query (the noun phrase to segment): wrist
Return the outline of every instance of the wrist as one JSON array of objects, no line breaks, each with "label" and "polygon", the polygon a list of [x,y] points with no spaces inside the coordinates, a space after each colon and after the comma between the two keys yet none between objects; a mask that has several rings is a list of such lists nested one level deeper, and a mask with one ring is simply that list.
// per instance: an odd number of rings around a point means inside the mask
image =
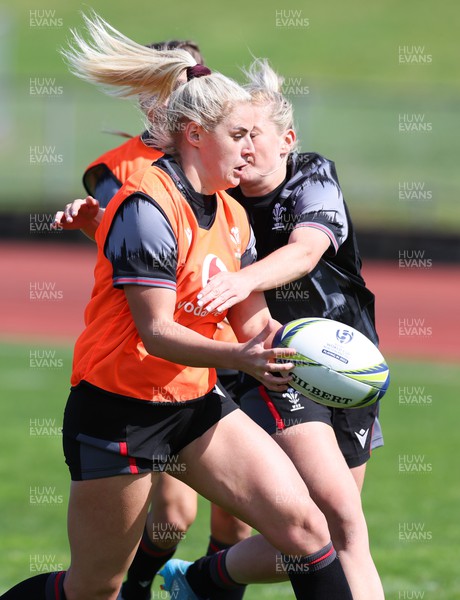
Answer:
[{"label": "wrist", "polygon": [[255,263],[244,268],[239,271],[240,280],[243,288],[247,289],[248,293],[264,291],[263,284],[263,280],[261,274],[261,270],[258,265],[258,263]]},{"label": "wrist", "polygon": [[225,368],[233,370],[242,371],[243,367],[242,352],[243,344],[236,342],[231,344],[227,342],[227,344],[232,347],[229,348],[228,357],[228,361],[226,358],[226,363]]}]

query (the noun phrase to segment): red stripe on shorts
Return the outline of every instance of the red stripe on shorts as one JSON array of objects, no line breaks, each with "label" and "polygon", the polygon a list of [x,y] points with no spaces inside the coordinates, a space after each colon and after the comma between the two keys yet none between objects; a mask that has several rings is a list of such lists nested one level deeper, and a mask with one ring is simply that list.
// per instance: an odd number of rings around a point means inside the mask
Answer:
[{"label": "red stripe on shorts", "polygon": [[[128,457],[129,466],[130,468],[130,472],[133,474],[138,474],[139,472],[138,468],[136,464],[135,458],[131,457]],[[119,442],[120,455],[124,456],[128,456],[128,451],[127,442]]]},{"label": "red stripe on shorts", "polygon": [[135,459],[131,457],[129,457],[130,472],[133,474],[138,474],[139,472]]},{"label": "red stripe on shorts", "polygon": [[61,571],[56,575],[54,585],[54,590],[55,598],[58,600],[61,598],[59,591],[59,583],[62,577],[65,573],[65,571]]},{"label": "red stripe on shorts", "polygon": [[277,410],[266,390],[263,386],[258,386],[258,390],[275,420],[277,429],[281,430],[285,429],[285,424],[280,414]]}]

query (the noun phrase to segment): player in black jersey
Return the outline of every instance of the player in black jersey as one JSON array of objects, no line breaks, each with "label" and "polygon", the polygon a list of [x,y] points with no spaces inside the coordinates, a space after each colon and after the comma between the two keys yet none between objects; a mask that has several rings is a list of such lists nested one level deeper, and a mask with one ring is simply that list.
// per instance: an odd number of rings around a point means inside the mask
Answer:
[{"label": "player in black jersey", "polygon": [[[247,209],[256,238],[258,261],[237,274],[221,273],[213,278],[199,296],[202,306],[210,310],[228,308],[254,290],[264,291],[271,315],[283,324],[294,319],[312,316],[334,319],[354,327],[377,344],[374,311],[374,296],[367,288],[361,274],[361,261],[352,222],[339,185],[334,163],[316,153],[296,153],[291,104],[279,93],[281,81],[263,60],[250,67],[248,88],[260,108],[252,134],[255,150],[254,162],[241,177],[240,186],[230,193]],[[304,478],[313,498],[327,517],[333,540],[351,587],[354,600],[379,600],[384,597],[379,577],[369,552],[367,528],[361,506],[360,494],[371,449],[383,444],[377,417],[378,405],[352,410],[322,406],[302,396],[292,388],[282,393],[271,392],[249,377],[243,376],[240,397],[242,408],[274,437],[291,457]]]}]

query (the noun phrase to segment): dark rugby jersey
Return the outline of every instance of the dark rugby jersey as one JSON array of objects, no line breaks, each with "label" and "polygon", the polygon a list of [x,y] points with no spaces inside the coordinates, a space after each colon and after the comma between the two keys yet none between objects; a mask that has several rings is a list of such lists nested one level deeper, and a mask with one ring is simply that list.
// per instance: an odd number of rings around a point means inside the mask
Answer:
[{"label": "dark rugby jersey", "polygon": [[247,210],[256,239],[257,255],[259,259],[286,245],[293,230],[302,227],[314,227],[324,232],[330,239],[330,246],[311,273],[295,281],[264,293],[272,316],[283,323],[299,318],[313,316],[333,319],[354,327],[378,344],[378,338],[375,328],[374,294],[367,289],[361,274],[361,261],[353,226],[339,184],[334,163],[315,153],[292,153],[288,161],[287,179],[273,192],[262,197],[245,198],[239,188],[229,191]]}]

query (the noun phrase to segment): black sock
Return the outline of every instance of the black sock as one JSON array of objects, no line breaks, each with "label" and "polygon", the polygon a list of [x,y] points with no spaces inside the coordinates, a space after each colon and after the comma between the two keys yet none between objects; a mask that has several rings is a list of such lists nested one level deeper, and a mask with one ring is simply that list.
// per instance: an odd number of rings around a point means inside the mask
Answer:
[{"label": "black sock", "polygon": [[296,598],[301,599],[308,598],[312,600],[353,600],[351,592],[343,570],[331,541],[329,544],[314,554],[307,556],[283,556],[283,561],[291,582]]},{"label": "black sock", "polygon": [[235,582],[228,573],[226,566],[226,557],[228,550],[223,550],[212,555],[204,557],[194,562],[186,571],[186,578],[193,591],[199,596],[216,600],[230,600],[242,598],[245,591],[246,586]]},{"label": "black sock", "polygon": [[127,578],[122,587],[122,595],[124,600],[149,600],[151,596],[150,591],[151,585],[156,574],[160,569],[175,553],[177,546],[165,550],[156,546],[150,539],[146,528],[133,561],[128,571]]},{"label": "black sock", "polygon": [[[216,600],[241,600],[244,595],[246,587],[245,585],[239,585],[239,587],[233,589],[221,590],[221,594],[215,596]],[[206,556],[211,556],[220,551],[229,549],[232,545],[221,542],[211,535],[209,539],[209,543]]]},{"label": "black sock", "polygon": [[220,551],[225,550],[231,547],[231,544],[226,544],[222,542],[221,542],[211,535],[209,538],[209,542],[207,550],[206,556],[210,556]]},{"label": "black sock", "polygon": [[66,600],[63,586],[65,571],[60,572],[44,573],[28,579],[18,584],[1,596],[2,600]]}]

